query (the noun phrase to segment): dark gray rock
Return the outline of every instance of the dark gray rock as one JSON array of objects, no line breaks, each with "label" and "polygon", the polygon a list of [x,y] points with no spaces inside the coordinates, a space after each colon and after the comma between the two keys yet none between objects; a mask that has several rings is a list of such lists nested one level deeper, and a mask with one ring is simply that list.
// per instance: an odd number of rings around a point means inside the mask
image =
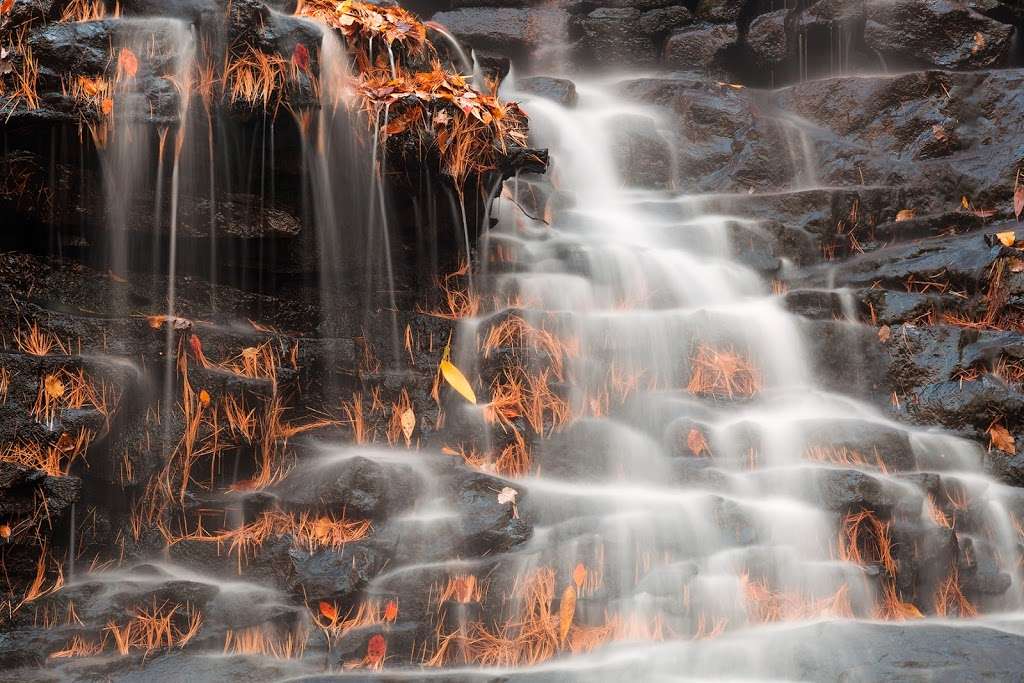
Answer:
[{"label": "dark gray rock", "polygon": [[867,20],[864,31],[864,41],[869,49],[877,50],[886,59],[908,65],[957,69],[973,69],[1002,66],[1006,65],[1014,31],[1012,27],[979,14],[961,4],[944,0],[871,0],[866,4]]},{"label": "dark gray rock", "polygon": [[636,29],[641,16],[641,10],[631,7],[609,8],[602,7],[588,14],[582,21],[583,34],[580,43],[590,60],[598,65],[611,67],[646,66],[653,64],[657,58],[657,50],[652,39]]},{"label": "dark gray rock", "polygon": [[468,7],[449,11],[438,12],[431,18],[444,26],[461,41],[476,49],[490,50],[519,59],[526,59],[531,52],[561,38],[560,33],[566,24],[568,16],[563,9],[543,7],[518,8],[508,7],[486,8],[480,7]]},{"label": "dark gray rock", "polygon": [[615,117],[612,135],[611,148],[612,154],[624,182],[631,186],[650,188],[666,188],[672,184],[672,155],[670,145],[663,135],[655,128],[655,121],[648,117],[624,114]]},{"label": "dark gray rock", "polygon": [[789,48],[787,36],[786,17],[790,11],[784,9],[764,14],[754,19],[750,25],[746,37],[746,42],[758,58],[766,65],[773,65],[782,62],[789,55]]},{"label": "dark gray rock", "polygon": [[736,43],[738,36],[738,31],[734,25],[713,25],[704,24],[675,31],[668,37],[664,48],[663,63],[666,68],[687,71],[706,72],[712,70],[726,48]]},{"label": "dark gray rock", "polygon": [[735,23],[739,17],[744,5],[743,0],[700,0],[697,5],[696,12],[697,17],[703,20],[718,23]]},{"label": "dark gray rock", "polygon": [[643,33],[660,36],[668,33],[672,30],[690,24],[693,20],[693,16],[686,7],[679,5],[674,5],[667,7],[654,9],[644,12],[638,20],[637,28]]},{"label": "dark gray rock", "polygon": [[577,101],[576,85],[568,79],[543,76],[534,76],[516,79],[516,90],[554,101],[565,107],[574,107]]}]

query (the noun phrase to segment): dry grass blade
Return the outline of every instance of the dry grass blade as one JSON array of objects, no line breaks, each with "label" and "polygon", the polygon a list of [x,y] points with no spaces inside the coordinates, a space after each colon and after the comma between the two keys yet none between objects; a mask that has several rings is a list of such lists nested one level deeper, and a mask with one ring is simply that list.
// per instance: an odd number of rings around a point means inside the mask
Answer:
[{"label": "dry grass blade", "polygon": [[690,393],[730,399],[736,396],[751,396],[760,391],[762,384],[760,372],[751,362],[730,348],[719,351],[705,344],[700,344],[691,359],[691,376],[687,388]]}]

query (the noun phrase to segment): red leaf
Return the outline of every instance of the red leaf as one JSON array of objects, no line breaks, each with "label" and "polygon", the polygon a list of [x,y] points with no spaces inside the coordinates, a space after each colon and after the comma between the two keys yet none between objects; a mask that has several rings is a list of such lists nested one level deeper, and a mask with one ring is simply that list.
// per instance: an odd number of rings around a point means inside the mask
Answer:
[{"label": "red leaf", "polygon": [[383,635],[379,634],[375,634],[369,639],[367,647],[367,659],[370,664],[377,664],[382,662],[386,655],[387,647],[387,643]]},{"label": "red leaf", "polygon": [[322,616],[332,622],[332,623],[336,621],[338,616],[337,609],[333,604],[322,600],[319,604],[319,611]]},{"label": "red leaf", "polygon": [[394,622],[398,615],[398,606],[396,601],[392,600],[386,604],[384,614],[384,620],[387,622]]},{"label": "red leaf", "polygon": [[299,69],[303,71],[308,71],[310,59],[309,51],[304,44],[298,43],[293,51],[292,60],[293,64]]},{"label": "red leaf", "polygon": [[14,4],[14,0],[3,0],[2,4],[0,4],[0,14],[5,14],[10,12]]}]

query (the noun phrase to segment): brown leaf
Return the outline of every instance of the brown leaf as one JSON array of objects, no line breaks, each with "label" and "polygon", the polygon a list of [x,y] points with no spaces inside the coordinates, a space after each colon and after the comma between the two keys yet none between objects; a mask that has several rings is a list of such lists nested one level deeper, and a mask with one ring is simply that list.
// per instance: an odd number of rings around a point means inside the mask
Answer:
[{"label": "brown leaf", "polygon": [[416,424],[416,416],[412,408],[407,408],[401,415],[401,427],[407,443],[411,440]]},{"label": "brown leaf", "polygon": [[572,624],[574,616],[576,604],[576,590],[571,586],[567,586],[562,594],[559,611],[559,645],[563,644]]},{"label": "brown leaf", "polygon": [[912,209],[904,209],[899,211],[896,215],[895,222],[901,222],[913,219],[916,215],[916,211]]},{"label": "brown leaf", "polygon": [[1015,231],[1005,231],[996,233],[996,237],[1000,243],[1007,247],[1012,247],[1016,241]]},{"label": "brown leaf", "polygon": [[71,437],[68,433],[62,433],[55,446],[59,451],[66,452],[71,452],[75,447],[75,439]]},{"label": "brown leaf", "polygon": [[708,446],[704,436],[697,428],[690,428],[687,438],[687,445],[690,451],[695,455],[699,456],[708,451]]},{"label": "brown leaf", "polygon": [[891,337],[891,329],[888,325],[884,325],[878,329],[878,337],[881,343],[886,343]]},{"label": "brown leaf", "polygon": [[1014,215],[1019,222],[1023,213],[1024,215],[1024,184],[1018,184],[1015,189],[1013,199]]},{"label": "brown leaf", "polygon": [[1016,452],[1014,438],[1004,426],[994,423],[988,430],[990,438],[990,448],[994,447],[1013,456]]}]

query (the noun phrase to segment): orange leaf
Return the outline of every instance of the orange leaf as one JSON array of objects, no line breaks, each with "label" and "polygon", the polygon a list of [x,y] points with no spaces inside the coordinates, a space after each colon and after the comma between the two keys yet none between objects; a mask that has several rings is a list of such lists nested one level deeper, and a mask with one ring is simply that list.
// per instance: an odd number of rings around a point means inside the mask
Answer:
[{"label": "orange leaf", "polygon": [[118,59],[117,70],[118,78],[134,78],[138,70],[138,60],[134,52],[127,48],[122,48],[119,53]]},{"label": "orange leaf", "polygon": [[369,663],[374,664],[379,664],[385,658],[387,649],[387,643],[383,635],[379,634],[375,634],[369,639],[367,647],[367,654],[366,658]]},{"label": "orange leaf", "polygon": [[392,600],[386,604],[384,612],[384,620],[387,622],[394,622],[398,615],[398,606],[396,601]]},{"label": "orange leaf", "polygon": [[337,608],[331,603],[322,600],[319,604],[319,611],[321,615],[332,623],[336,622],[338,615]]},{"label": "orange leaf", "polygon": [[904,209],[899,211],[896,215],[896,222],[901,222],[913,219],[917,213],[911,209]]},{"label": "orange leaf", "polygon": [[45,392],[48,398],[53,399],[57,399],[64,395],[65,391],[65,387],[62,381],[55,375],[47,375],[44,382]]},{"label": "orange leaf", "polygon": [[575,611],[576,601],[576,592],[572,586],[568,586],[563,592],[559,610],[559,644],[563,644],[572,624]]},{"label": "orange leaf", "polygon": [[102,114],[107,115],[111,114],[113,110],[113,98],[104,98],[101,103],[101,110]]},{"label": "orange leaf", "polygon": [[1000,243],[1007,247],[1012,247],[1016,240],[1015,231],[1010,230],[997,233],[995,236]]},{"label": "orange leaf", "polygon": [[205,407],[209,406],[211,399],[210,394],[204,389],[202,389],[199,394],[199,401],[202,406]]},{"label": "orange leaf", "polygon": [[687,445],[690,451],[695,455],[700,455],[703,453],[708,451],[708,446],[705,438],[701,432],[695,428],[690,428],[687,438]]},{"label": "orange leaf", "polygon": [[1016,454],[1014,438],[1006,428],[1001,425],[994,423],[988,430],[990,438],[990,448],[994,446],[995,448],[1012,455]]},{"label": "orange leaf", "polygon": [[3,0],[2,4],[0,4],[0,14],[5,14],[10,12],[13,7],[14,0]]},{"label": "orange leaf", "polygon": [[573,572],[573,580],[578,591],[580,590],[587,576],[587,569],[582,563],[578,563]]},{"label": "orange leaf", "polygon": [[7,540],[10,538],[12,531],[10,526],[6,524],[2,524],[4,525],[0,525],[0,538]]}]

